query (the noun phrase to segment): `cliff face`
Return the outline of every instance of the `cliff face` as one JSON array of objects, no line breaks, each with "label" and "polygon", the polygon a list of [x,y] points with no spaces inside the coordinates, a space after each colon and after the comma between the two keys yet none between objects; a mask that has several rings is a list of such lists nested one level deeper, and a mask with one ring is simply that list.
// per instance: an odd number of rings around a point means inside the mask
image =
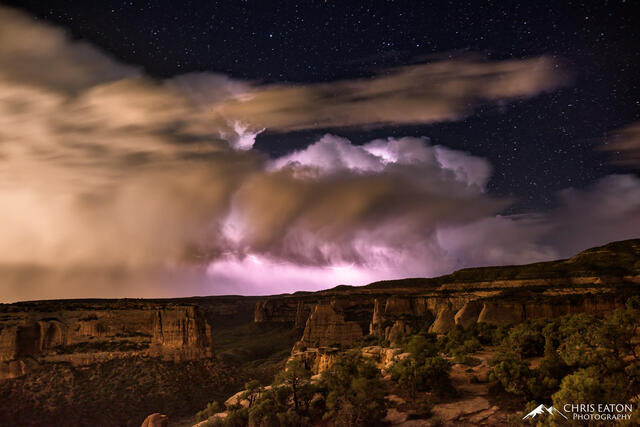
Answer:
[{"label": "cliff face", "polygon": [[166,360],[190,360],[210,357],[212,353],[212,340],[210,327],[197,307],[185,304],[118,301],[106,302],[24,303],[0,305],[0,378],[10,378],[22,375],[29,370],[29,366],[50,362],[66,362],[79,365],[135,356],[160,358]]},{"label": "cliff face", "polygon": [[[459,325],[465,327],[476,322],[497,325],[517,324],[525,320],[551,318],[578,312],[601,315],[623,307],[627,297],[633,293],[640,293],[640,290],[608,288],[604,289],[584,288],[565,293],[563,289],[539,293],[522,288],[515,295],[511,292],[505,293],[499,291],[490,293],[483,290],[476,293],[466,291],[461,295],[411,295],[407,296],[379,295],[374,298],[370,295],[362,295],[355,292],[343,295],[344,304],[335,304],[342,299],[334,294],[331,305],[325,297],[304,303],[315,307],[306,321],[305,329],[296,348],[305,347],[327,346],[337,344],[345,348],[368,334],[382,338],[394,344],[406,336],[424,329],[437,334],[447,333]],[[354,310],[356,306],[358,318],[368,317],[368,322],[347,320]],[[364,306],[362,301],[371,302]],[[354,302],[361,298],[360,304]],[[279,306],[283,301],[276,301]],[[266,300],[263,305],[271,302]]]},{"label": "cliff face", "polygon": [[270,297],[256,304],[254,318],[256,322],[285,322],[297,327],[305,326],[301,339],[294,349],[294,353],[302,347],[334,345],[348,346],[363,335],[357,333],[356,325],[363,331],[394,343],[409,334],[425,329],[438,334],[447,333],[458,325],[465,326],[478,322],[500,325],[515,324],[526,320],[558,317],[566,314],[582,312],[601,315],[622,307],[628,296],[640,293],[640,240],[630,240],[588,250],[566,260],[520,266],[492,267],[461,270],[450,275],[432,279],[409,279],[376,283],[359,288],[344,286],[316,293]]},{"label": "cliff face", "polygon": [[293,298],[291,299],[274,299],[267,301],[258,301],[255,306],[254,317],[254,322],[259,323],[267,322],[290,323],[297,329],[303,329],[307,319],[316,304],[308,301],[303,298]]},{"label": "cliff face", "polygon": [[298,344],[301,346],[323,347],[336,345],[347,347],[352,345],[363,337],[363,333],[362,329],[358,323],[353,321],[345,321],[344,316],[337,313],[330,304],[317,304],[308,319],[301,339]]}]

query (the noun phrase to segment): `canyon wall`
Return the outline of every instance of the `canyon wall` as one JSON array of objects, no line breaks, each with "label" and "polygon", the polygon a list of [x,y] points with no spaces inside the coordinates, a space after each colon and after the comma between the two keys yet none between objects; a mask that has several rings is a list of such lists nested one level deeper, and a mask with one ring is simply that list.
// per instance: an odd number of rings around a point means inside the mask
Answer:
[{"label": "canyon wall", "polygon": [[[297,347],[311,347],[337,345],[347,347],[367,335],[373,335],[394,343],[407,335],[423,330],[440,334],[447,333],[458,325],[467,326],[477,321],[495,325],[517,324],[525,320],[551,318],[579,312],[601,315],[622,307],[633,290],[604,287],[583,287],[579,289],[555,289],[551,291],[534,292],[522,287],[515,295],[513,291],[504,292],[498,288],[491,291],[481,290],[474,292],[467,287],[459,293],[433,291],[424,294],[418,293],[395,295],[387,293],[361,293],[356,290],[329,295],[307,296],[303,299],[292,297],[265,300],[256,305],[256,320],[260,322],[286,322],[294,326],[303,324],[303,317],[292,307],[305,307],[304,329]],[[273,307],[289,307],[288,311],[280,312],[275,318],[268,316]],[[283,313],[291,313],[287,318]]]},{"label": "canyon wall", "polygon": [[178,361],[212,357],[212,342],[211,329],[197,305],[149,302],[132,300],[116,301],[37,302],[0,305],[0,378],[10,378],[23,375],[33,366],[50,362],[66,362],[75,365],[83,365],[128,357],[149,357]]}]

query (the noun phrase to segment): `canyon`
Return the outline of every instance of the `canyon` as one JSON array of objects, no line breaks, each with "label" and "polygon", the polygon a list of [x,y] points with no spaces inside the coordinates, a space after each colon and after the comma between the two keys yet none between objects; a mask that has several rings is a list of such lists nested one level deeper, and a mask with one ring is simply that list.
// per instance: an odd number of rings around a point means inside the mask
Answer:
[{"label": "canyon", "polygon": [[[269,296],[208,296],[174,299],[70,300],[40,301],[0,304],[0,420],[23,425],[61,425],[74,417],[115,425],[139,425],[147,414],[160,411],[172,417],[191,414],[215,398],[223,401],[258,371],[266,381],[291,357],[303,358],[316,374],[329,366],[334,354],[369,338],[394,345],[408,335],[424,330],[440,334],[478,322],[501,326],[534,319],[548,319],[574,313],[606,314],[624,306],[627,297],[640,294],[640,239],[612,243],[584,251],[568,259],[520,266],[469,268],[436,278],[414,278],[377,282],[360,288],[342,285],[322,291]],[[104,403],[121,407],[106,417],[97,412]],[[139,399],[142,403],[126,405],[127,399]],[[394,355],[376,355],[384,362]],[[37,401],[41,395],[49,401]]]}]

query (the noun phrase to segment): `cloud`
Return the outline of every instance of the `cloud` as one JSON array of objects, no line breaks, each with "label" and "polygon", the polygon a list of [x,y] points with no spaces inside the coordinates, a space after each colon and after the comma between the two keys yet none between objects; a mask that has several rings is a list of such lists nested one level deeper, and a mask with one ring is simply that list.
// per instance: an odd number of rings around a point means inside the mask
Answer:
[{"label": "cloud", "polygon": [[417,166],[425,170],[438,170],[444,174],[448,174],[450,179],[484,190],[491,174],[491,166],[486,160],[466,153],[441,146],[429,147],[427,138],[416,138],[412,137],[377,139],[357,147],[348,140],[335,135],[328,134],[303,150],[298,150],[271,161],[269,168],[273,170],[279,170],[291,165],[297,167],[304,166],[303,170],[307,173],[313,170],[317,173],[330,173],[340,170],[347,170],[364,172],[379,172],[396,169],[398,165],[407,166]]},{"label": "cloud", "polygon": [[136,78],[95,85],[76,95],[64,95],[47,90],[0,79],[0,178],[1,227],[4,237],[0,245],[0,259],[6,263],[35,263],[59,267],[81,263],[112,266],[119,265],[160,264],[181,259],[186,247],[202,244],[216,216],[220,215],[238,182],[261,166],[263,156],[256,152],[241,154],[231,148],[206,119],[206,115],[182,96],[160,84]]},{"label": "cloud", "polygon": [[[0,7],[0,219],[0,280],[4,300],[63,297],[167,296],[226,293],[270,293],[332,286],[344,281],[353,285],[384,278],[441,274],[463,266],[537,261],[563,254],[571,245],[549,239],[579,209],[591,203],[613,204],[617,209],[586,215],[582,228],[600,222],[590,241],[625,235],[636,223],[631,215],[637,213],[632,197],[639,185],[634,177],[614,177],[587,190],[571,190],[564,195],[563,208],[535,218],[498,216],[510,202],[486,192],[492,166],[484,158],[432,144],[427,138],[388,138],[357,145],[339,136],[326,135],[304,149],[271,159],[251,147],[262,129],[278,130],[452,120],[471,112],[476,104],[532,96],[565,83],[565,78],[548,58],[493,62],[465,59],[404,67],[371,78],[305,85],[264,85],[206,73],[190,74],[163,81],[152,80],[87,44],[71,41],[64,32]],[[566,240],[576,245],[589,243],[574,236],[582,232],[568,228]]]},{"label": "cloud", "polygon": [[288,84],[257,85],[243,97],[230,100],[219,106],[219,111],[223,116],[249,123],[261,128],[283,131],[306,129],[366,125],[431,123],[458,119],[468,114],[479,104],[529,97],[553,90],[567,83],[568,77],[551,58],[545,57],[517,60],[488,62],[469,58],[400,67],[370,78],[338,81],[326,83],[292,85]]},{"label": "cloud", "polygon": [[[365,229],[345,240],[336,239],[335,246],[325,240],[316,240],[317,236],[300,236],[295,250],[305,254],[318,250],[328,258],[341,253],[347,247],[357,255],[350,261],[344,257],[337,257],[325,263],[307,265],[299,261],[290,261],[290,257],[273,257],[274,251],[233,255],[213,261],[208,268],[209,277],[228,288],[240,283],[255,294],[267,294],[276,289],[280,292],[324,289],[328,284],[364,284],[379,280],[442,275],[463,267],[494,265],[512,265],[566,258],[582,250],[614,241],[640,237],[640,179],[633,175],[614,175],[603,178],[585,189],[567,189],[558,194],[558,207],[547,212],[514,215],[486,214],[458,222],[429,221],[430,228],[426,231],[420,225],[401,220],[396,223],[392,221]],[[476,212],[473,204],[468,208]]]},{"label": "cloud", "polygon": [[452,170],[438,161],[441,151],[427,145],[425,140],[410,138],[379,140],[360,146],[354,146],[348,140],[328,134],[307,148],[270,162],[267,172],[255,175],[244,182],[234,196],[229,218],[234,235],[243,235],[242,243],[253,250],[308,264],[323,264],[337,262],[366,262],[366,258],[357,247],[356,241],[377,238],[385,242],[395,241],[395,245],[414,245],[434,232],[437,225],[463,223],[495,213],[506,206],[506,201],[487,196],[465,170],[465,163],[475,166],[486,161],[464,153],[447,151],[449,157],[457,156],[458,162]]},{"label": "cloud", "polygon": [[606,176],[585,189],[566,189],[559,193],[560,206],[550,213],[550,222],[555,225],[553,232],[548,238],[549,244],[553,245],[561,254],[571,254],[588,247],[592,247],[612,241],[640,237],[640,178],[635,175],[628,174]]},{"label": "cloud", "polygon": [[37,23],[35,19],[14,10],[0,6],[0,42],[0,67],[3,79],[65,91],[80,90],[96,84],[139,74],[136,68],[118,63],[108,55],[83,42],[73,42],[63,30]]},{"label": "cloud", "polygon": [[463,266],[508,265],[521,264],[556,259],[569,253],[562,253],[546,241],[545,237],[555,231],[558,225],[551,223],[545,215],[522,214],[506,216],[498,215],[490,216],[459,226],[438,228],[435,238],[446,260],[447,272]]},{"label": "cloud", "polygon": [[605,144],[600,147],[601,150],[611,152],[613,162],[623,165],[635,167],[640,167],[640,123],[634,123],[615,133],[614,137]]}]

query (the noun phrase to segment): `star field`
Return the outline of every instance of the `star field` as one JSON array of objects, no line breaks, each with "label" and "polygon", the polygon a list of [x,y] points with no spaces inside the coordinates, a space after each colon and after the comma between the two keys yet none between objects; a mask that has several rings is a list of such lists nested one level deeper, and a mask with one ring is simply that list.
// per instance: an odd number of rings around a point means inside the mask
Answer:
[{"label": "star field", "polygon": [[432,142],[486,157],[495,168],[488,188],[491,193],[513,197],[517,202],[508,212],[542,209],[553,205],[556,191],[569,187],[582,187],[607,174],[630,171],[629,167],[611,165],[607,160],[608,154],[595,150],[613,131],[640,119],[640,91],[637,78],[640,65],[639,34],[636,18],[640,9],[633,1],[562,2],[551,7],[548,2],[426,2],[404,1],[371,2],[317,1],[300,2],[284,1],[184,1],[81,2],[77,1],[5,1],[43,20],[65,27],[74,37],[94,43],[124,62],[142,67],[147,74],[161,78],[194,71],[222,72],[235,78],[264,82],[319,82],[370,76],[392,67],[467,54],[484,55],[490,59],[523,58],[546,54],[560,61],[572,77],[571,84],[554,92],[504,105],[482,107],[464,120],[419,126],[399,126],[369,129],[330,129],[279,134],[267,131],[258,137],[256,147],[274,156],[304,146],[329,130],[358,143],[389,136],[428,136]]}]

